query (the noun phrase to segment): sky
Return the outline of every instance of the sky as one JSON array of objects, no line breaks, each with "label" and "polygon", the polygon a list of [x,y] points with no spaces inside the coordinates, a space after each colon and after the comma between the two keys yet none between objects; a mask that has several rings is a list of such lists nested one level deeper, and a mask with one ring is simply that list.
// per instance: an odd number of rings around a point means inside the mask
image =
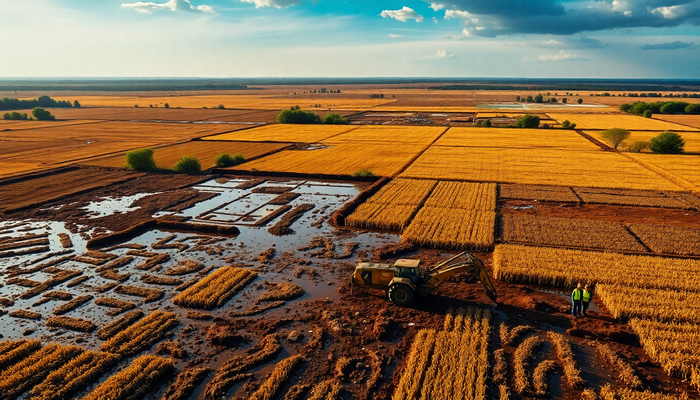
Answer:
[{"label": "sky", "polygon": [[0,57],[0,77],[490,77],[531,78],[700,78],[700,0],[449,0],[435,2],[418,0],[142,0],[0,0],[0,36],[4,44]]}]

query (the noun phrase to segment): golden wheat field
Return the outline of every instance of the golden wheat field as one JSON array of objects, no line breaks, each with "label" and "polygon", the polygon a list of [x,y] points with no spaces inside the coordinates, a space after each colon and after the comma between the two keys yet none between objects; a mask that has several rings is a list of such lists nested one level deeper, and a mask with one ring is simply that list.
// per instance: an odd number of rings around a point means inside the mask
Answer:
[{"label": "golden wheat field", "polygon": [[242,165],[234,169],[255,170],[269,172],[285,172],[303,174],[351,175],[361,170],[368,170],[377,176],[394,176],[426,147],[424,145],[406,144],[397,145],[383,144],[366,144],[344,143],[327,147],[307,150],[284,150],[278,153]]},{"label": "golden wheat field", "polygon": [[700,305],[695,301],[698,295],[698,290],[683,291],[645,288],[644,293],[649,297],[641,304],[633,299],[639,290],[639,285],[632,286],[600,284],[596,286],[596,293],[614,317],[619,319],[628,320],[632,318],[640,318],[665,322],[681,322],[700,323]]},{"label": "golden wheat field", "polygon": [[314,143],[329,139],[337,135],[356,129],[356,127],[344,125],[307,125],[285,124],[277,124],[273,125],[268,125],[256,128],[207,137],[203,140],[260,141],[285,142],[304,143]]},{"label": "golden wheat field", "polygon": [[[290,145],[282,143],[264,143],[244,142],[222,141],[191,141],[191,142],[156,148],[154,150],[154,160],[159,168],[172,169],[179,159],[185,156],[194,156],[199,160],[203,169],[211,168],[215,166],[215,159],[217,155],[224,153],[231,155],[241,154],[246,159],[258,157],[281,150]],[[107,167],[115,167],[119,168],[124,166],[125,160],[124,154],[102,159],[90,160],[84,164]]]},{"label": "golden wheat field", "polygon": [[670,181],[674,182],[688,190],[693,190],[696,194],[700,194],[700,156],[682,154],[678,155],[658,154],[636,153],[628,153],[631,158],[643,165],[665,177]]},{"label": "golden wheat field", "polygon": [[621,128],[629,130],[657,130],[698,131],[698,129],[664,121],[627,114],[615,114],[611,115],[595,114],[572,114],[548,113],[549,117],[561,123],[566,120],[576,124],[576,129],[581,129],[604,130],[614,128]]},{"label": "golden wheat field", "polygon": [[[631,131],[629,138],[624,141],[618,148],[621,149],[627,149],[633,143],[637,141],[649,142],[653,138],[661,133],[663,131]],[[684,152],[692,154],[700,154],[700,132],[681,132],[680,134],[683,138],[685,142]],[[602,137],[603,131],[597,131],[589,130],[585,132],[601,142],[610,145],[612,144],[608,142]]]},{"label": "golden wheat field", "polygon": [[654,119],[656,119],[676,124],[694,128],[700,128],[700,115],[672,115],[658,114],[653,116]]},{"label": "golden wheat field", "polygon": [[493,247],[495,231],[496,213],[492,211],[456,209],[450,209],[448,213],[444,209],[424,206],[419,211],[409,226],[405,230],[402,236],[404,240],[421,246],[437,248],[460,249],[467,249],[487,251]]},{"label": "golden wheat field", "polygon": [[420,126],[377,126],[371,125],[357,128],[350,131],[324,140],[327,143],[344,143],[348,142],[367,143],[388,143],[393,144],[397,143],[408,144],[420,144],[429,145],[443,133],[448,129],[444,127]]},{"label": "golden wheat field", "polygon": [[[432,146],[402,173],[400,177],[411,178],[480,181],[490,182],[592,187],[605,187],[639,189],[680,191],[684,189],[624,156],[604,151],[571,151],[556,149],[519,149],[497,148],[453,147]],[[619,179],[621,173],[626,179]]]},{"label": "golden wheat field", "polygon": [[575,132],[570,130],[521,129],[508,128],[451,127],[434,145],[438,146],[488,147],[501,148],[522,148],[526,149],[543,148],[560,148],[574,151],[581,150],[599,150],[597,146]]}]

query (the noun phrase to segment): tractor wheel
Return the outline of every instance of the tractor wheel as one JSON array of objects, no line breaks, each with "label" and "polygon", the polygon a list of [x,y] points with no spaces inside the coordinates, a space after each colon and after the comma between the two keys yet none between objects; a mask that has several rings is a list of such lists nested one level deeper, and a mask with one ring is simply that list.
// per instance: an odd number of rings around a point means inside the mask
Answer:
[{"label": "tractor wheel", "polygon": [[403,307],[408,307],[413,303],[415,296],[413,289],[408,285],[399,283],[394,285],[389,288],[389,298],[391,302],[395,305]]}]

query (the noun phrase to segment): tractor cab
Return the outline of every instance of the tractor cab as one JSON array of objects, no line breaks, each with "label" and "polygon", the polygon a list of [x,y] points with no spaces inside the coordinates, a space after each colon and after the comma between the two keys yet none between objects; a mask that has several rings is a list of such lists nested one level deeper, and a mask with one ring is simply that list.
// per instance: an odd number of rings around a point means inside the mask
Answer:
[{"label": "tractor cab", "polygon": [[394,263],[394,267],[396,270],[395,276],[400,278],[404,278],[408,279],[415,285],[419,285],[426,281],[426,271],[420,265],[420,260],[399,259]]},{"label": "tractor cab", "polygon": [[399,259],[394,264],[382,263],[361,262],[356,267],[352,279],[353,286],[386,290],[396,279],[401,280],[408,280],[414,285],[419,285],[425,282],[427,277],[427,272],[420,265],[420,260]]}]

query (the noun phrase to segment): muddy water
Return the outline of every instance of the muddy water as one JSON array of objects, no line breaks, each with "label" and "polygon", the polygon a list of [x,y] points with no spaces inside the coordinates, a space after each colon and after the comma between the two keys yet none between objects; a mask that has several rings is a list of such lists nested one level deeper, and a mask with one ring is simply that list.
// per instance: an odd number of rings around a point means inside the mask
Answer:
[{"label": "muddy water", "polygon": [[[133,262],[119,269],[119,274],[131,274],[123,284],[164,290],[165,295],[161,300],[147,304],[139,297],[122,295],[114,292],[96,293],[95,288],[111,282],[95,272],[96,266],[72,260],[54,266],[61,269],[80,271],[90,279],[72,288],[63,283],[51,289],[70,292],[74,297],[88,294],[98,297],[110,297],[132,302],[146,313],[156,310],[170,311],[180,315],[181,323],[174,331],[174,339],[183,342],[192,356],[189,360],[175,362],[179,369],[192,358],[205,357],[205,364],[215,369],[232,356],[241,354],[260,339],[253,336],[253,342],[239,349],[227,350],[211,347],[204,341],[205,327],[212,323],[190,320],[185,317],[186,310],[173,304],[172,299],[177,293],[174,287],[142,283],[140,276],[147,274],[161,275],[180,261],[190,259],[215,267],[241,262],[257,270],[260,277],[222,307],[209,313],[214,317],[231,318],[228,313],[253,307],[262,290],[264,281],[277,282],[292,281],[307,291],[304,296],[283,306],[252,317],[282,317],[303,301],[325,298],[337,301],[336,282],[347,279],[360,251],[370,252],[374,247],[396,242],[401,238],[397,235],[373,232],[350,231],[338,236],[336,229],[319,220],[326,218],[359,193],[359,188],[348,183],[297,180],[289,181],[270,181],[256,187],[286,186],[301,195],[289,205],[310,203],[316,206],[292,224],[294,234],[280,237],[269,234],[268,229],[275,221],[264,227],[249,226],[254,221],[267,214],[273,206],[267,204],[276,194],[253,193],[251,189],[236,189],[243,179],[216,179],[194,187],[202,192],[216,192],[221,195],[199,203],[177,214],[202,223],[236,224],[241,232],[237,237],[228,238],[199,250],[193,248],[197,241],[211,236],[153,230],[131,239],[126,243],[146,245],[145,251],[170,254],[171,259],[147,272],[134,268],[147,260],[137,256]],[[0,332],[3,340],[24,338],[26,330],[34,330],[28,337],[98,349],[102,342],[93,334],[46,328],[46,321],[53,316],[53,310],[66,301],[53,300],[38,306],[32,305],[43,297],[22,300],[18,297],[29,289],[8,282],[7,268],[14,265],[32,266],[62,257],[58,255],[37,262],[45,253],[0,259],[0,297],[13,299],[15,304],[4,308],[8,311],[27,309],[42,314],[42,319],[37,321],[14,318],[6,314],[0,317]],[[50,252],[64,251],[58,233],[68,233],[73,243],[71,254],[80,255],[86,251],[86,239],[80,234],[70,233],[63,222],[6,221],[0,224],[0,239],[38,233],[48,233]],[[308,256],[309,251],[296,250],[318,236],[328,237],[334,241],[338,253],[344,253],[346,243],[357,243],[358,247],[351,257],[341,260],[328,260]],[[119,317],[105,314],[109,309],[90,302],[66,314],[70,317],[87,319],[102,327]],[[129,212],[132,204],[138,197],[103,199],[94,206],[94,211],[101,213]],[[282,253],[291,253],[293,257],[313,261],[309,266],[319,277],[315,280],[304,274],[295,277],[296,265],[276,264]],[[190,245],[190,249],[153,249],[151,245],[173,234],[176,236],[169,243],[182,242]],[[254,370],[258,379],[262,379],[278,360],[296,351],[285,343],[285,351],[274,360]],[[258,254],[273,246],[278,254],[269,265],[257,261]],[[42,282],[52,277],[47,272],[37,272],[19,277]],[[284,328],[304,332],[307,337],[313,328],[300,321]],[[119,257],[125,256],[129,249],[119,248],[108,252]],[[239,384],[228,393],[230,399],[243,385]],[[203,384],[191,399],[202,398]],[[196,273],[179,277],[186,281],[196,278]],[[184,335],[184,327],[194,329],[194,334]],[[89,235],[90,227],[77,226]],[[162,393],[168,386],[164,385],[155,395]]]}]

